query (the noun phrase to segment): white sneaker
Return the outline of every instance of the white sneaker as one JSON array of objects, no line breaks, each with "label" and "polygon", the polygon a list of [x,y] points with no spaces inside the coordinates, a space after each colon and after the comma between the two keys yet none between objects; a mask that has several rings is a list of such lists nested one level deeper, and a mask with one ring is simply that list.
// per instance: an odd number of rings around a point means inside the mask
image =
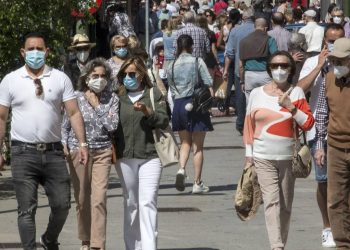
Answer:
[{"label": "white sneaker", "polygon": [[327,228],[322,231],[322,247],[329,248],[335,248],[336,246],[335,242],[334,241],[332,233],[330,228]]},{"label": "white sneaker", "polygon": [[202,180],[200,183],[200,184],[195,183],[197,182],[194,183],[192,193],[195,194],[205,193],[209,192],[209,187],[205,186]]},{"label": "white sneaker", "polygon": [[184,168],[180,168],[177,173],[176,175],[176,179],[175,186],[178,191],[184,191],[185,189],[185,183],[186,173]]},{"label": "white sneaker", "polygon": [[90,250],[90,247],[87,245],[82,245],[80,248],[80,250]]}]

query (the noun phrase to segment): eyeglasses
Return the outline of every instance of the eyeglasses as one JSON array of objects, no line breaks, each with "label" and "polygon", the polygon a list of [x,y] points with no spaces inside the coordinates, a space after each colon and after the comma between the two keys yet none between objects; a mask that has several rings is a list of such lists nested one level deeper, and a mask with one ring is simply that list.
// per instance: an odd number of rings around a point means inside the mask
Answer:
[{"label": "eyeglasses", "polygon": [[291,66],[290,65],[289,63],[271,63],[270,66],[271,69],[276,69],[280,67],[282,68],[280,69],[287,69]]},{"label": "eyeglasses", "polygon": [[36,96],[38,96],[38,97],[42,95],[43,93],[43,88],[41,80],[39,78],[35,78],[37,79],[34,79],[34,83],[36,87],[35,94],[36,92]]},{"label": "eyeglasses", "polygon": [[136,72],[124,72],[125,77],[126,75],[130,77],[130,78],[134,78],[136,76]]},{"label": "eyeglasses", "polygon": [[94,79],[102,78],[106,79],[106,74],[93,74],[95,73],[91,74],[89,78]]},{"label": "eyeglasses", "polygon": [[211,15],[209,14],[207,14],[206,17],[211,17]]}]

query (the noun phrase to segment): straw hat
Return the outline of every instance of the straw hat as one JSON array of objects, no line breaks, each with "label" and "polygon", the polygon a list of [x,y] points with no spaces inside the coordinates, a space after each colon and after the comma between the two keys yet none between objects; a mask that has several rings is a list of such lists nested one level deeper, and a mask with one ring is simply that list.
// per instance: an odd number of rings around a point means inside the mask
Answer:
[{"label": "straw hat", "polygon": [[83,47],[89,47],[90,49],[96,46],[96,43],[90,43],[90,41],[87,35],[85,34],[77,34],[73,37],[73,41],[71,45],[71,46],[68,47],[69,50],[72,50]]},{"label": "straw hat", "polygon": [[243,221],[249,220],[255,216],[262,201],[262,195],[255,170],[255,166],[251,163],[246,163],[245,167],[238,183],[237,188],[236,194],[234,198],[234,203],[237,215]]}]

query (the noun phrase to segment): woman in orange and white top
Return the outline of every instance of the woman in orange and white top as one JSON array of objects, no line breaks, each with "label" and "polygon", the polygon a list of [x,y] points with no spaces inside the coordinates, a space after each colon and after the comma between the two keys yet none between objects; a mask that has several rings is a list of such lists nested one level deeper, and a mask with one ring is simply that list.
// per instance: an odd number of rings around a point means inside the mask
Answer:
[{"label": "woman in orange and white top", "polygon": [[291,79],[295,72],[295,62],[288,52],[278,51],[271,56],[267,65],[267,72],[273,80],[269,83],[252,91],[249,99],[245,121],[244,132],[244,140],[246,147],[246,160],[254,163],[262,193],[264,202],[266,226],[267,228],[271,249],[276,250],[280,250],[284,249],[287,239],[293,199],[295,178],[292,173],[292,158],[294,146],[293,126],[294,120],[302,130],[308,130],[312,127],[314,120],[302,89],[298,87],[292,87],[291,83]]}]

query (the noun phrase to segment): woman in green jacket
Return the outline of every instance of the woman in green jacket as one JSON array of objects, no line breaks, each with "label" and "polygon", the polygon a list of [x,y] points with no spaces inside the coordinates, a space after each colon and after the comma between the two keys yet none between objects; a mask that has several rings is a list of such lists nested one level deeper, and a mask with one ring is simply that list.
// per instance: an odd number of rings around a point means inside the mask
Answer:
[{"label": "woman in green jacket", "polygon": [[150,95],[151,88],[153,87],[148,76],[146,67],[141,58],[133,57],[126,60],[122,66],[117,76],[120,86],[118,93],[120,100],[120,118],[116,136],[116,140],[118,160],[116,165],[116,169],[121,181],[124,197],[124,238],[126,249],[131,250],[139,249],[146,250],[156,250],[157,233],[157,197],[162,169],[161,164],[154,146],[154,141],[152,131],[155,128],[167,128],[169,121],[166,110],[166,105],[159,90],[155,88],[153,89],[154,95],[155,111],[151,108],[152,106]]}]

